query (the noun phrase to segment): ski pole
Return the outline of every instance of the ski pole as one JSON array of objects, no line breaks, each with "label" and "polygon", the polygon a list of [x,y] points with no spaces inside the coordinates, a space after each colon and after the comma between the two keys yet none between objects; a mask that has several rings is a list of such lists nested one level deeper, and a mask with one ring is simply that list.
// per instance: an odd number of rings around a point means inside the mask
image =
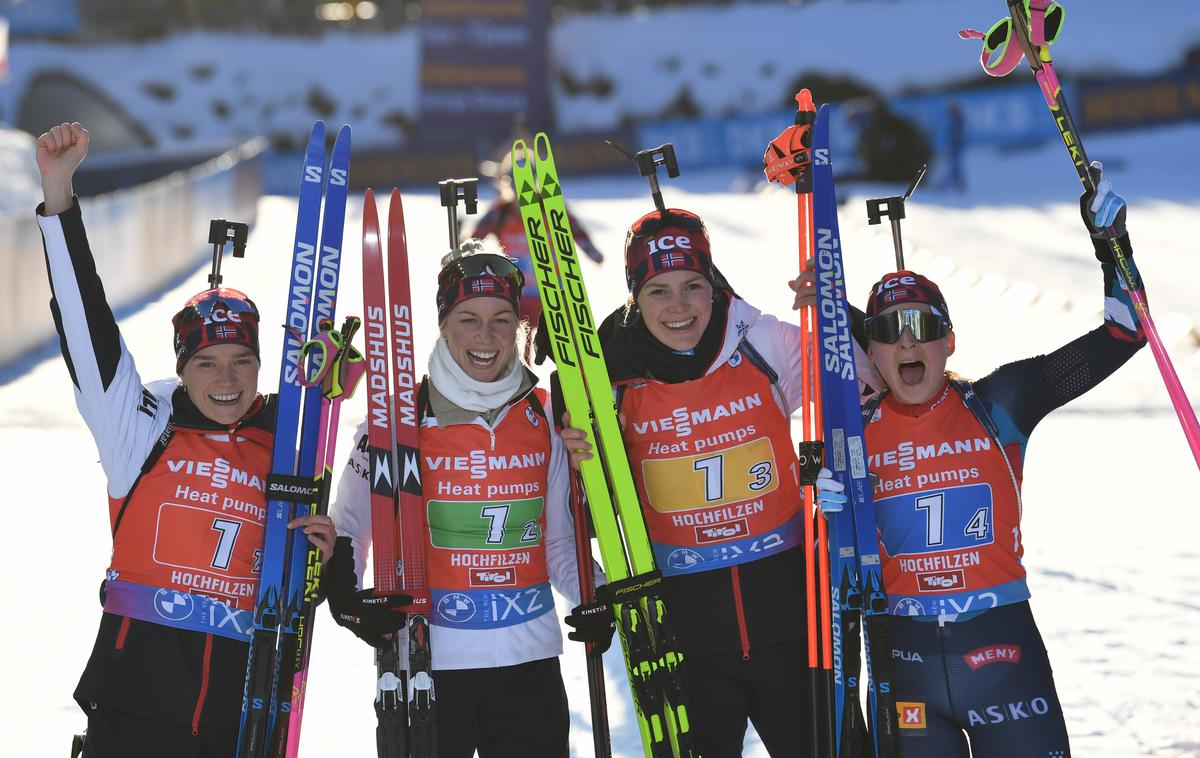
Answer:
[{"label": "ski pole", "polygon": [[[1062,13],[1061,6],[1053,6],[1056,13],[1051,17],[1051,0],[1006,0],[1009,12],[1008,33],[1014,37],[1039,86],[1081,183],[1086,190],[1095,192],[1096,184],[1081,138],[1054,68],[1049,46],[1061,30]],[[1122,284],[1129,294],[1196,463],[1200,468],[1200,425],[1151,316],[1142,281],[1134,269],[1117,235],[1115,226],[1101,230],[1112,253]],[[969,29],[959,33],[962,38],[985,38],[984,69],[991,76],[1002,76],[1010,72],[1018,61],[1010,61],[1004,65],[989,67],[987,57],[990,38],[1002,30],[1003,19],[987,36]]]},{"label": "ski pole", "polygon": [[[810,747],[814,756],[837,756],[832,696],[832,612],[829,588],[828,535],[824,518],[812,510],[816,493],[812,486],[821,463],[819,383],[815,374],[817,337],[815,320],[807,308],[799,312],[802,370],[801,440],[798,450],[804,498],[809,507],[805,515],[805,584],[811,723]],[[768,180],[787,186],[794,183],[797,200],[798,257],[800,270],[804,270],[813,256],[813,188],[811,167],[812,127],[816,117],[816,110],[809,90],[803,89],[796,95],[797,109],[795,122],[770,143],[764,155],[764,173]]]},{"label": "ski pole", "polygon": [[[581,605],[595,602],[594,574],[592,564],[591,539],[589,521],[582,480],[578,471],[570,470],[571,505]],[[584,644],[591,710],[594,753],[596,758],[612,758],[602,654],[595,652],[595,643],[588,642]],[[566,408],[557,372],[551,374],[551,395],[555,426],[561,433],[563,416]]]}]

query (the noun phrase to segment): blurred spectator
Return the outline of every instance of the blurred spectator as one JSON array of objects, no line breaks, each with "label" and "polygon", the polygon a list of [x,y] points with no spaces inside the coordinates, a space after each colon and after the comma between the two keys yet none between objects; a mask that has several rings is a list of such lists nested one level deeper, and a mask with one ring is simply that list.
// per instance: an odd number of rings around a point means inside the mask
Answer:
[{"label": "blurred spectator", "polygon": [[891,111],[883,98],[872,98],[868,106],[857,108],[848,115],[847,120],[858,129],[857,152],[862,162],[863,178],[874,181],[891,182],[909,182],[922,165],[929,162],[931,151],[928,139],[913,123]]}]

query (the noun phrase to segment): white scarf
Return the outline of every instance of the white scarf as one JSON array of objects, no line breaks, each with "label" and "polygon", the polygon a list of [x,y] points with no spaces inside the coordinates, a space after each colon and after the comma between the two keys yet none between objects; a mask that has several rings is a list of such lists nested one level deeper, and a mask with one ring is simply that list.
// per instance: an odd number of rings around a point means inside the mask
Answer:
[{"label": "white scarf", "polygon": [[493,382],[482,382],[469,377],[454,358],[444,338],[439,337],[430,356],[428,368],[430,378],[437,390],[453,403],[463,409],[480,413],[488,412],[500,407],[513,398],[521,386],[524,375],[521,364],[515,352],[505,372]]}]

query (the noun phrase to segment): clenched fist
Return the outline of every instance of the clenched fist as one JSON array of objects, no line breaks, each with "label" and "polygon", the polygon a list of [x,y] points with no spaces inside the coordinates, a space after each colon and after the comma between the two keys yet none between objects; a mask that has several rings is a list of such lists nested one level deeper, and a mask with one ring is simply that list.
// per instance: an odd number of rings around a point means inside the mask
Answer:
[{"label": "clenched fist", "polygon": [[88,152],[89,135],[79,122],[59,124],[38,137],[36,144],[36,158],[42,181],[46,215],[53,215],[68,209],[72,204],[73,187],[72,182],[73,174]]}]

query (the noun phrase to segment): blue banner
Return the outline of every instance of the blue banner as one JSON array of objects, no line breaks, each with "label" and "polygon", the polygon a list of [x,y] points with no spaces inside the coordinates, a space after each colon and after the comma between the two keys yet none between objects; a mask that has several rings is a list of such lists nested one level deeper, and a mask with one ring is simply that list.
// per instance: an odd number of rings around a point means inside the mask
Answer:
[{"label": "blue banner", "polygon": [[419,141],[425,144],[454,142],[471,145],[482,137],[490,144],[511,137],[517,117],[533,128],[547,128],[549,115],[548,60],[549,0],[442,0],[423,4],[424,16],[418,26],[421,46],[421,63],[419,109]]},{"label": "blue banner", "polygon": [[1078,106],[1072,101],[1073,112],[1083,132],[1144,127],[1200,119],[1200,66],[1162,76],[1083,82],[1078,87]]},{"label": "blue banner", "polygon": [[11,38],[17,38],[32,36],[64,36],[76,34],[80,31],[80,20],[76,0],[37,0],[37,2],[4,3],[0,12],[9,22]]}]

